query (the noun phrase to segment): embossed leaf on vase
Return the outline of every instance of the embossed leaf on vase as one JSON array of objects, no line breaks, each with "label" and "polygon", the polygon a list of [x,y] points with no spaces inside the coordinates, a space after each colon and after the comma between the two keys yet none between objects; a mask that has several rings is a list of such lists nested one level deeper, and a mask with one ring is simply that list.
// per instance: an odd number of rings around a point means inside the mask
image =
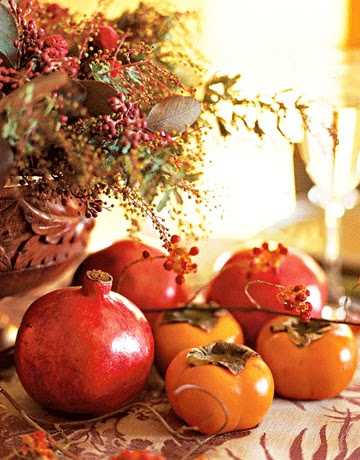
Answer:
[{"label": "embossed leaf on vase", "polygon": [[10,11],[2,4],[0,2],[0,58],[4,59],[3,65],[9,66],[9,62],[13,67],[16,67],[18,59],[18,50],[14,44],[14,41],[18,39],[18,29],[14,18]]},{"label": "embossed leaf on vase", "polygon": [[[40,210],[27,200],[21,200],[20,205],[23,210],[25,219],[31,226],[33,236],[26,241],[22,246],[22,250],[18,252],[14,265],[14,269],[19,269],[22,267],[33,267],[50,265],[56,263],[67,260],[70,256],[72,252],[76,253],[79,249],[78,245],[82,245],[81,241],[77,241],[77,236],[84,223],[78,219],[75,206],[72,214],[65,214],[66,209],[62,205],[55,202],[48,201],[45,210]],[[35,244],[37,248],[36,252],[32,251]]]},{"label": "embossed leaf on vase", "polygon": [[50,200],[42,200],[33,195],[31,188],[25,187],[6,187],[0,190],[0,234],[0,298],[22,294],[47,283],[57,280],[78,259],[83,256],[91,231],[94,226],[94,220],[79,215],[79,200],[71,199],[64,201],[57,197]]},{"label": "embossed leaf on vase", "polygon": [[157,103],[150,111],[147,118],[147,126],[152,131],[164,131],[165,133],[184,132],[187,126],[191,126],[198,118],[201,112],[201,103],[194,98],[186,96],[170,96]]},{"label": "embossed leaf on vase", "polygon": [[5,272],[10,270],[11,268],[11,263],[10,259],[6,254],[4,248],[3,249],[0,245],[0,272]]},{"label": "embossed leaf on vase", "polygon": [[79,223],[79,219],[77,214],[70,216],[63,213],[64,208],[50,201],[47,204],[47,210],[43,211],[34,206],[28,200],[23,200],[21,203],[26,220],[31,224],[32,229],[35,234],[43,236],[46,242],[50,244],[58,244],[60,241],[65,242],[71,239],[76,232],[77,227]]}]

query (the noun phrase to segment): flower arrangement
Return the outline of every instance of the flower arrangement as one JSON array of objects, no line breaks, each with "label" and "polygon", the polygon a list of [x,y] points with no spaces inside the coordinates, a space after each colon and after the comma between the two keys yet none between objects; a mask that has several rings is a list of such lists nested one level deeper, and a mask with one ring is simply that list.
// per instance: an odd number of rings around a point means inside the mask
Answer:
[{"label": "flower arrangement", "polygon": [[[287,114],[297,112],[303,124],[305,107],[300,99],[293,100],[288,107],[278,95],[265,99],[258,97],[250,99],[233,90],[241,77],[213,76],[203,82],[207,68],[184,52],[184,43],[177,47],[170,38],[173,27],[181,28],[182,21],[189,13],[163,15],[150,6],[141,3],[133,13],[127,12],[110,21],[100,11],[87,20],[56,4],[43,4],[38,0],[18,5],[12,0],[7,5],[0,3],[0,187],[14,183],[28,186],[40,199],[56,196],[66,201],[75,198],[80,202],[79,212],[89,217],[96,217],[101,210],[108,207],[107,197],[117,199],[129,219],[131,230],[138,230],[144,217],[150,218],[165,244],[171,246],[171,236],[166,224],[158,215],[165,206],[171,219],[176,219],[179,227],[189,234],[193,230],[180,211],[185,200],[191,198],[198,207],[206,200],[206,195],[197,186],[205,157],[203,141],[204,129],[213,124],[218,127],[221,137],[229,135],[229,128],[240,122],[259,137],[265,134],[260,120],[265,111],[274,115],[275,127],[285,137]],[[218,105],[228,101],[234,109],[230,121],[218,114]],[[196,88],[187,85],[183,74],[198,76]]]}]

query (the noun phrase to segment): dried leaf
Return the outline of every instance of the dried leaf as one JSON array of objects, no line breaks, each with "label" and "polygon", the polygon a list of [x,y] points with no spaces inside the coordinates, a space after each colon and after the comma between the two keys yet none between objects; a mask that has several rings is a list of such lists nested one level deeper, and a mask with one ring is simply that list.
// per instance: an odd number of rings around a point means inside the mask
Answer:
[{"label": "dried leaf", "polygon": [[297,347],[302,348],[308,345],[313,341],[321,338],[324,332],[326,332],[330,330],[332,326],[331,322],[324,320],[315,320],[313,319],[308,322],[304,322],[297,318],[290,318],[285,320],[278,324],[271,325],[271,330],[273,333],[280,332],[284,332],[288,334],[290,339]]},{"label": "dried leaf", "polygon": [[150,130],[154,132],[159,131],[163,131],[166,133],[177,133],[185,131],[186,127],[192,125],[198,118],[201,112],[201,103],[194,98],[185,96],[170,96],[157,103],[150,111],[147,118],[147,125]]},{"label": "dried leaf", "polygon": [[23,109],[24,103],[28,103],[30,102],[35,103],[43,99],[47,96],[63,87],[69,83],[69,78],[65,72],[53,72],[50,74],[41,76],[25,84],[5,97],[0,102],[0,115],[9,106],[15,112]]},{"label": "dried leaf", "polygon": [[14,41],[18,39],[18,30],[17,25],[14,18],[12,14],[4,5],[0,3],[0,57],[5,56],[4,65],[8,66],[9,62],[13,67],[17,67],[18,57],[18,50],[14,44]]},{"label": "dried leaf", "polygon": [[162,319],[162,323],[187,323],[193,326],[209,332],[218,324],[220,317],[227,313],[224,309],[220,309],[193,307],[195,308],[168,309],[170,310],[165,311]]},{"label": "dried leaf", "polygon": [[81,110],[84,106],[84,102],[87,96],[87,90],[82,86],[78,80],[70,79],[66,85],[60,88],[57,92],[64,96],[63,107],[59,112],[68,116],[69,117],[74,117],[81,116]]},{"label": "dried leaf", "polygon": [[90,80],[82,80],[77,82],[84,87],[87,93],[87,95],[84,104],[88,110],[88,111],[91,116],[95,116],[109,114],[113,111],[108,101],[112,97],[116,96],[117,92],[113,87],[103,82]]},{"label": "dried leaf", "polygon": [[11,61],[7,58],[7,56],[0,51],[0,55],[1,65],[7,68],[12,67]]},{"label": "dried leaf", "polygon": [[187,359],[188,363],[194,366],[206,365],[210,364],[224,367],[229,370],[232,374],[236,375],[244,368],[248,359],[258,355],[255,351],[243,345],[232,343],[228,343],[222,340],[219,340],[204,346],[191,349],[187,355]]}]

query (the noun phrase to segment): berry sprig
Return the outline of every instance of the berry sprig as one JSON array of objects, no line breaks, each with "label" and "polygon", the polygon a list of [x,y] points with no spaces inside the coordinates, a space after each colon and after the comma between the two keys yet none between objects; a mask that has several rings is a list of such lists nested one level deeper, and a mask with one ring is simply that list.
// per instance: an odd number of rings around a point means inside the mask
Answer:
[{"label": "berry sprig", "polygon": [[187,250],[179,245],[181,240],[180,236],[176,235],[172,235],[169,240],[164,243],[163,247],[167,250],[167,254],[153,256],[149,250],[143,250],[140,258],[134,260],[124,267],[121,272],[116,283],[115,289],[118,289],[122,282],[125,272],[132,266],[150,259],[165,259],[163,265],[164,269],[168,271],[173,271],[176,273],[175,282],[180,285],[185,282],[185,275],[197,272],[197,264],[192,262],[192,257],[197,255],[200,249],[196,246],[192,246],[189,250]]},{"label": "berry sprig", "polygon": [[22,444],[18,452],[22,457],[43,460],[52,460],[56,459],[56,457],[51,443],[46,436],[45,432],[38,430],[29,435],[22,436]]},{"label": "berry sprig", "polygon": [[285,310],[297,312],[299,314],[301,321],[305,322],[309,322],[311,318],[312,304],[306,299],[310,296],[310,292],[303,283],[298,285],[285,287],[287,288],[277,294],[277,300],[284,306]]},{"label": "berry sprig", "polygon": [[299,315],[301,322],[309,322],[311,318],[312,304],[307,299],[311,293],[304,284],[299,284],[295,286],[285,286],[278,284],[276,284],[261,280],[254,280],[248,282],[245,287],[245,293],[248,298],[258,311],[259,310],[263,311],[267,313],[285,314],[284,313],[273,309],[268,309],[259,304],[253,296],[249,292],[249,286],[256,284],[261,284],[274,287],[281,290],[276,296],[277,300],[283,305],[285,310]]},{"label": "berry sprig", "polygon": [[163,245],[168,250],[168,255],[163,265],[166,270],[170,271],[172,270],[178,274],[175,279],[176,283],[180,285],[184,283],[185,279],[184,275],[197,272],[197,264],[192,262],[192,257],[197,255],[199,252],[199,248],[196,246],[192,246],[188,251],[184,248],[180,246],[181,239],[179,235],[172,235],[170,240],[170,244],[167,243]]},{"label": "berry sprig", "polygon": [[[140,228],[145,217],[150,219],[161,240],[167,242],[170,233],[165,220],[157,215],[166,206],[181,228],[194,235],[192,223],[182,219],[180,211],[185,197],[194,197],[197,207],[207,203],[207,198],[194,186],[201,172],[204,153],[199,128],[191,131],[180,126],[168,132],[161,124],[156,128],[147,119],[152,110],[164,100],[168,101],[160,106],[163,120],[177,119],[177,111],[195,118],[191,104],[194,100],[195,88],[189,87],[173,71],[172,58],[178,64],[176,47],[169,53],[168,46],[170,25],[180,29],[186,15],[177,14],[169,19],[164,16],[161,23],[152,19],[156,17],[154,8],[142,4],[131,20],[127,13],[116,19],[109,19],[100,11],[83,20],[56,4],[43,5],[39,0],[18,3],[13,0],[9,0],[7,17],[11,27],[0,46],[0,111],[7,120],[0,133],[0,140],[9,144],[12,167],[0,172],[0,185],[19,178],[21,185],[26,185],[36,196],[50,198],[57,196],[67,201],[69,194],[80,201],[79,213],[94,218],[107,206],[105,198],[116,199],[125,212],[125,216],[134,228]],[[181,109],[172,103],[176,94],[187,106]],[[167,64],[162,58],[165,47]],[[11,51],[4,54],[7,43]],[[199,226],[197,231],[205,232],[204,227]],[[190,127],[196,120],[185,124]],[[184,48],[179,44],[178,51]]]},{"label": "berry sprig", "polygon": [[251,259],[247,267],[247,276],[250,280],[254,271],[260,272],[258,271],[264,272],[271,271],[276,274],[280,266],[282,260],[284,256],[288,255],[288,250],[283,244],[279,243],[277,247],[273,250],[269,249],[269,243],[265,242],[259,247],[254,247],[251,252]]}]

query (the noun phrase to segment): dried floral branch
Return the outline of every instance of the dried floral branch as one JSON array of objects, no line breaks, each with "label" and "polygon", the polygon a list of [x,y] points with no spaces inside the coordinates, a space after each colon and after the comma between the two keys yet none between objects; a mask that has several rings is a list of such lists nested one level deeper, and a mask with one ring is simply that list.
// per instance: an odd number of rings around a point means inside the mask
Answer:
[{"label": "dried floral branch", "polygon": [[[266,135],[277,132],[289,142],[295,142],[296,138],[287,124],[287,120],[290,116],[294,121],[292,125],[296,132],[300,129],[306,129],[308,125],[308,116],[309,102],[304,100],[302,96],[297,95],[293,89],[286,89],[271,95],[259,93],[250,97],[246,95],[246,91],[240,86],[241,74],[233,76],[223,75],[214,75],[205,83],[203,101],[205,113],[211,115],[210,120],[213,119],[218,127],[220,135],[225,138],[231,135],[232,131],[242,125],[248,131],[253,133],[261,139]],[[231,114],[226,118],[218,111],[222,103],[227,103],[231,108]],[[263,121],[266,114],[272,116],[273,122],[270,126]]]},{"label": "dried floral branch", "polygon": [[19,414],[32,428],[45,434],[51,445],[57,449],[63,454],[67,457],[73,460],[81,460],[81,458],[66,449],[59,443],[45,430],[31,417],[27,414],[25,410],[21,408],[17,402],[14,399],[4,388],[0,386],[0,393],[4,395],[4,396],[10,403]]},{"label": "dried floral branch", "polygon": [[106,414],[92,418],[83,420],[59,421],[56,422],[29,416],[24,409],[23,410],[14,399],[4,388],[0,386],[0,392],[9,402],[24,420],[33,428],[38,431],[44,432],[53,446],[69,458],[76,460],[81,460],[79,457],[66,449],[53,438],[41,425],[51,426],[58,430],[68,427],[81,426],[101,421],[129,411],[136,408],[141,407],[151,412],[165,428],[167,431],[175,437],[180,439],[193,441],[199,445],[203,443],[203,436],[199,435],[185,435],[180,431],[193,431],[194,428],[185,426],[178,430],[173,429],[159,413],[154,407],[147,403],[138,401],[126,405],[116,410]]},{"label": "dried floral branch", "polygon": [[104,197],[117,197],[131,223],[149,216],[163,240],[168,241],[169,235],[166,226],[153,210],[168,207],[171,218],[178,218],[180,225],[184,225],[179,210],[183,206],[184,197],[193,195],[198,206],[203,198],[195,185],[201,174],[204,153],[201,147],[201,129],[189,131],[188,127],[197,122],[201,108],[200,102],[193,97],[195,90],[180,79],[174,71],[180,64],[179,59],[184,42],[169,41],[169,29],[174,28],[185,36],[183,21],[189,14],[174,13],[171,17],[158,13],[155,8],[142,4],[132,13],[127,12],[113,20],[107,20],[100,11],[88,19],[80,18],[67,9],[55,4],[43,5],[36,0],[19,6],[11,0],[9,7],[1,6],[0,30],[0,137],[4,158],[0,162],[0,184],[10,182],[20,177],[20,185],[29,186],[38,197],[80,197],[85,215],[95,217],[106,205]]}]

